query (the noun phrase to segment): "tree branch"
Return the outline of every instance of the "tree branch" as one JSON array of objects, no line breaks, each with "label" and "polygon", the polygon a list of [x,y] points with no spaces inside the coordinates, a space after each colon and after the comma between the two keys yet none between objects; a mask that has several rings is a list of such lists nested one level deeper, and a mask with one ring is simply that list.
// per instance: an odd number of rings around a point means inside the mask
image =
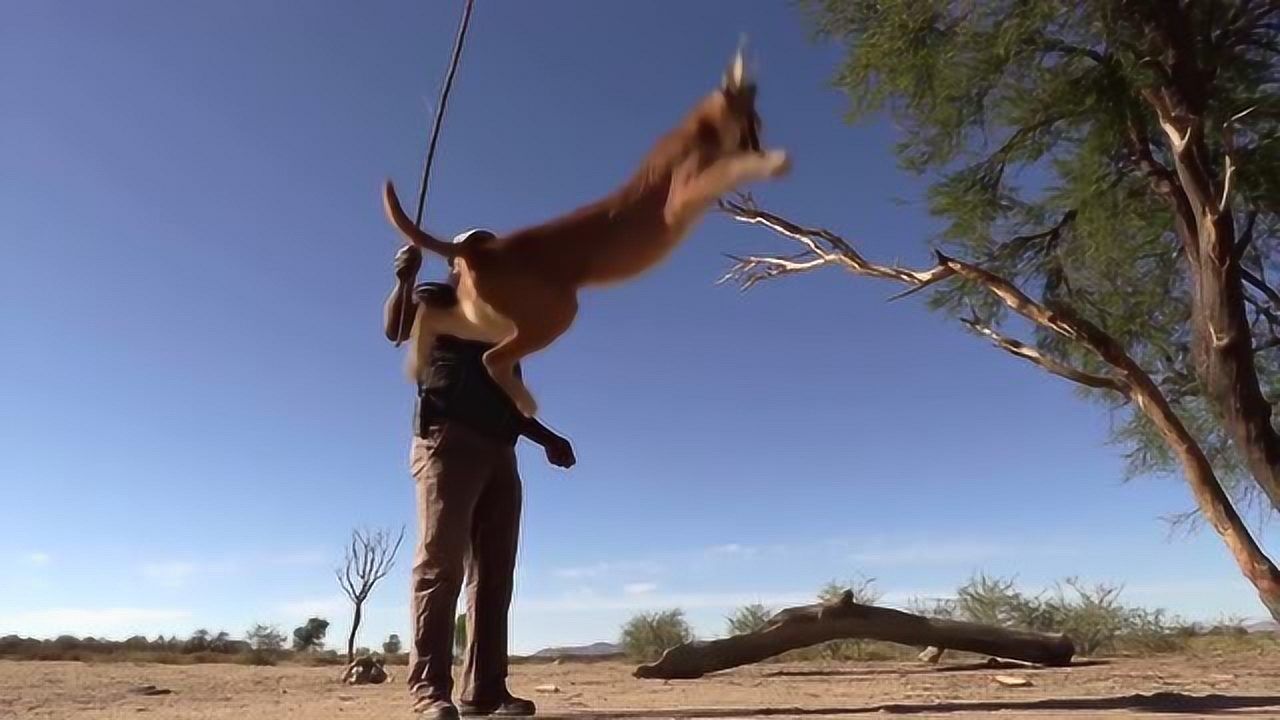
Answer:
[{"label": "tree branch", "polygon": [[720,208],[734,219],[744,223],[761,225],[802,245],[805,250],[793,256],[750,256],[736,260],[735,264],[716,283],[737,282],[744,291],[758,282],[782,275],[804,272],[829,264],[837,265],[855,274],[894,281],[910,286],[913,292],[953,276],[954,270],[940,266],[923,271],[871,263],[840,237],[824,229],[803,227],[772,213],[759,209],[749,196],[739,196],[738,200],[720,200]]},{"label": "tree branch", "polygon": [[1245,224],[1237,239],[1236,245],[1233,251],[1232,258],[1234,262],[1239,263],[1251,245],[1254,237],[1256,223],[1259,213],[1256,209],[1252,209],[1247,212],[1245,220]]},{"label": "tree branch", "polygon": [[1037,350],[1015,339],[1002,335],[976,318],[960,320],[976,332],[992,341],[996,346],[1015,356],[1028,361],[1051,373],[1085,386],[1117,392],[1127,398],[1130,390],[1126,384],[1114,377],[1090,374],[1045,356]]},{"label": "tree branch", "polygon": [[[810,230],[771,213],[765,212],[750,202],[724,202],[720,207],[742,222],[760,224],[802,245],[817,265],[837,264],[858,275],[894,280],[915,290],[954,276],[962,277],[997,297],[1006,307],[1041,327],[1084,345],[1114,370],[1114,380],[1126,388],[1126,394],[1149,421],[1184,468],[1186,479],[1201,512],[1227,545],[1243,575],[1254,585],[1273,618],[1280,619],[1280,569],[1263,551],[1231,502],[1202,447],[1180,418],[1152,377],[1131,357],[1119,341],[1066,306],[1050,308],[1034,301],[1009,281],[975,265],[937,253],[938,263],[925,271],[873,264],[856,252],[849,243],[827,230]],[[738,279],[746,288],[763,278],[755,269],[768,257],[758,257],[755,263],[739,264],[720,280]]]}]

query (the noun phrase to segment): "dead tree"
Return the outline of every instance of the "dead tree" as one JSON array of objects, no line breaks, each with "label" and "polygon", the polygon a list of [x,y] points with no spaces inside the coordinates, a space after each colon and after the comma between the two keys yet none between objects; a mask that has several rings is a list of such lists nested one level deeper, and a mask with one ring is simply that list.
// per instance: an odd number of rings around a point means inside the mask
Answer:
[{"label": "dead tree", "polygon": [[350,546],[346,550],[343,567],[335,570],[335,575],[341,588],[353,604],[353,618],[347,646],[348,663],[355,661],[355,641],[362,618],[363,606],[377,583],[391,570],[405,531],[403,525],[393,542],[389,531],[382,530],[372,531],[353,530]]},{"label": "dead tree", "polygon": [[760,661],[793,650],[841,639],[871,639],[920,647],[925,646],[966,651],[1045,665],[1059,666],[1069,664],[1075,652],[1073,640],[1064,635],[1014,630],[966,622],[929,618],[892,609],[854,603],[851,590],[832,602],[788,608],[774,615],[765,627],[760,630],[717,640],[686,643],[667,650],[656,663],[640,666],[634,672],[635,677],[647,679],[695,679],[709,673]]},{"label": "dead tree", "polygon": [[[935,266],[920,270],[870,262],[842,237],[825,229],[807,228],[757,207],[748,195],[738,200],[721,202],[722,209],[739,222],[763,226],[801,246],[799,254],[742,256],[720,281],[737,281],[744,290],[763,280],[834,266],[856,275],[893,281],[907,288],[898,298],[950,280],[962,280],[984,290],[1000,303],[1034,325],[1090,352],[1108,369],[1102,373],[1087,372],[1046,355],[1027,343],[1002,335],[976,313],[964,323],[999,348],[1046,371],[1086,387],[1112,392],[1138,407],[1181,465],[1199,510],[1219,536],[1273,618],[1280,620],[1280,568],[1264,553],[1235,508],[1202,447],[1173,408],[1162,387],[1130,356],[1120,341],[1066,305],[1037,302],[1010,281],[972,263],[937,253]],[[1246,335],[1229,328],[1220,333],[1224,341]]]}]

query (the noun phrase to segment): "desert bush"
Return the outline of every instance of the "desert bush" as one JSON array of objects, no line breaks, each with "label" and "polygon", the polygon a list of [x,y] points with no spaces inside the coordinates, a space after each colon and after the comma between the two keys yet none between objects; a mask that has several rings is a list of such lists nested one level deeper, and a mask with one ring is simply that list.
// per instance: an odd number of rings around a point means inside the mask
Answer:
[{"label": "desert bush", "polygon": [[630,619],[623,627],[621,635],[621,645],[628,656],[637,661],[652,661],[658,659],[666,649],[694,640],[694,635],[684,616],[683,611],[677,608],[665,611],[639,614]]},{"label": "desert bush", "polygon": [[957,591],[957,596],[950,608],[952,618],[999,626],[1068,634],[1076,643],[1077,652],[1084,656],[1121,652],[1153,653],[1174,651],[1184,646],[1187,633],[1182,625],[1163,610],[1128,606],[1120,601],[1122,586],[1104,584],[1087,585],[1074,578],[1068,578],[1056,584],[1052,590],[1036,595],[1028,595],[1017,589],[1015,580],[978,574]]},{"label": "desert bush", "polygon": [[259,665],[274,665],[284,650],[286,638],[276,627],[258,623],[246,631],[246,639],[253,647],[250,657],[252,664]]},{"label": "desert bush", "polygon": [[[858,639],[832,641],[818,646],[807,654],[816,659],[832,661],[859,661],[896,658],[897,654],[880,642]],[[884,595],[876,585],[876,579],[860,574],[844,582],[832,579],[818,591],[818,601],[825,603],[833,603],[839,601],[846,591],[851,592],[853,602],[860,604],[873,605],[879,602]]]},{"label": "desert bush", "polygon": [[727,634],[732,635],[744,634],[758,631],[764,628],[775,611],[759,603],[755,603],[740,607],[726,618],[727,626]]}]

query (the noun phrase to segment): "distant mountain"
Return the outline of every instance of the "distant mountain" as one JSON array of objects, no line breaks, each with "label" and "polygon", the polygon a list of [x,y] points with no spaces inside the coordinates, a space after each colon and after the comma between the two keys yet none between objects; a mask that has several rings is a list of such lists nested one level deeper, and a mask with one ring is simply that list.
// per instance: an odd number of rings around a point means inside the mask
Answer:
[{"label": "distant mountain", "polygon": [[623,651],[620,645],[606,642],[599,642],[588,645],[545,648],[528,657],[543,658],[570,657],[607,657],[621,655]]},{"label": "distant mountain", "polygon": [[1250,633],[1265,633],[1280,634],[1280,624],[1274,620],[1263,620],[1246,624],[1243,627]]}]

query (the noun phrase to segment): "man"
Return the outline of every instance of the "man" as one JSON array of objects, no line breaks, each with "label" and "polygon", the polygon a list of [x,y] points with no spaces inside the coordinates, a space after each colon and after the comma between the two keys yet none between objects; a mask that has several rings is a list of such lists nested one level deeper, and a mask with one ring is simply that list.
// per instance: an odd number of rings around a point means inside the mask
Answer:
[{"label": "man", "polygon": [[[492,379],[481,361],[488,345],[441,334],[436,340],[418,384],[411,466],[416,483],[420,536],[412,572],[412,639],[408,683],[418,712],[426,717],[448,720],[464,715],[528,716],[535,713],[534,703],[512,696],[507,689],[508,615],[512,594],[522,496],[514,446],[521,435],[544,447],[549,462],[568,469],[576,462],[570,443],[538,422],[524,417]],[[456,301],[456,276],[451,273],[450,282],[417,284],[410,300],[404,291],[415,283],[422,259],[419,249],[405,246],[395,257],[396,284],[384,308],[385,334],[390,341],[408,340],[420,305],[424,313],[451,308]],[[452,704],[452,653],[456,604],[465,574],[467,579],[469,635],[460,705]],[[475,232],[491,238],[489,231],[473,230],[454,239],[459,242]]]}]

